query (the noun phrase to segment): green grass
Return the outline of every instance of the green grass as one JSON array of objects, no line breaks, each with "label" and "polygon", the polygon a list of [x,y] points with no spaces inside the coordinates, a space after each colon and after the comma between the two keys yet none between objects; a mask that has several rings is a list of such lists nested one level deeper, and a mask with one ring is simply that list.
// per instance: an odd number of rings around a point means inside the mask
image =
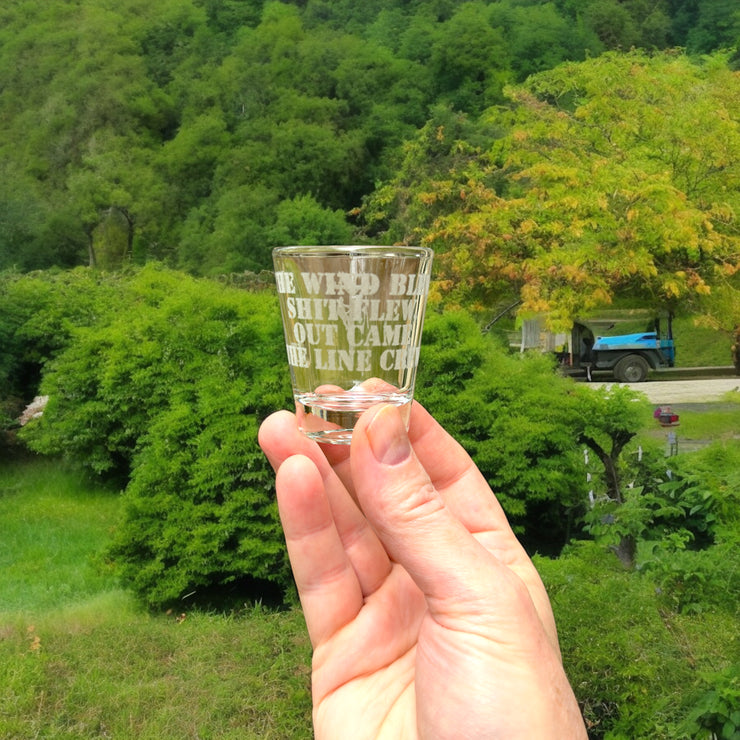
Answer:
[{"label": "green grass", "polygon": [[723,440],[732,438],[740,435],[740,405],[709,411],[683,410],[680,415],[680,434],[691,439]]},{"label": "green grass", "polygon": [[696,317],[679,317],[673,319],[673,330],[676,346],[676,367],[703,367],[728,366],[732,364],[732,357],[731,353],[732,339],[730,333],[696,325]]},{"label": "green grass", "polygon": [[734,391],[724,395],[720,402],[695,405],[691,404],[684,407],[677,405],[674,409],[679,413],[680,423],[677,427],[667,428],[660,427],[657,423],[649,425],[642,435],[655,440],[665,440],[669,431],[675,432],[681,449],[693,450],[705,446],[711,442],[725,442],[740,438],[740,393]]},{"label": "green grass", "polygon": [[237,615],[186,613],[154,615],[145,612],[118,585],[99,557],[118,515],[119,498],[113,493],[90,486],[80,477],[49,462],[32,461],[0,467],[0,738],[152,738],[310,738],[309,647],[300,611],[276,612],[249,606]]},{"label": "green grass", "polygon": [[120,499],[113,493],[92,488],[79,476],[47,460],[24,464],[5,464],[0,473],[0,614],[31,609],[40,612],[74,603],[112,587],[109,577],[93,559],[106,541],[117,517]]},{"label": "green grass", "polygon": [[302,617],[296,611],[278,614],[257,610],[235,617],[197,613],[155,617],[142,614],[120,593],[33,620],[13,619],[0,630],[0,736],[4,738],[159,738],[310,738],[307,646],[303,634]]}]

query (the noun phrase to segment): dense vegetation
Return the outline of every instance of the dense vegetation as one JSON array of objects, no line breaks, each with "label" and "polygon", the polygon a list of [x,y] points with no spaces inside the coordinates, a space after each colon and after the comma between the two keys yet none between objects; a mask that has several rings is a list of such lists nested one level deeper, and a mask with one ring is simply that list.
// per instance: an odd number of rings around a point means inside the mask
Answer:
[{"label": "dense vegetation", "polygon": [[[637,47],[650,51],[682,46],[695,55],[733,46],[740,35],[740,21],[729,0],[695,3],[687,0],[556,2],[455,2],[451,0],[293,3],[256,0],[173,0],[157,3],[128,0],[114,5],[96,1],[43,4],[16,0],[0,9],[0,202],[4,216],[0,233],[0,267],[15,265],[23,269],[84,263],[115,264],[125,255],[159,259],[200,274],[269,267],[269,247],[287,242],[346,241],[363,222],[349,216],[371,192],[398,172],[401,148],[428,122],[444,125],[443,110],[465,116],[473,143],[485,151],[512,128],[524,92],[513,94],[506,85],[522,83],[530,74],[613,50]],[[662,119],[688,133],[679,110],[692,126],[697,112],[682,105],[688,95],[709,114],[691,138],[717,131],[704,145],[714,147],[725,132],[716,127],[727,113],[736,120],[737,93],[730,87],[722,97],[717,90],[732,83],[720,70],[732,64],[728,56],[672,71],[659,54],[650,74],[672,88],[647,101],[652,120]],[[737,149],[720,163],[720,151],[705,166],[716,177],[736,173]],[[594,68],[604,94],[629,83],[628,77]],[[563,92],[532,86],[530,94],[563,103]],[[427,157],[419,166],[445,178],[445,163]],[[571,102],[590,91],[570,89]],[[733,139],[725,139],[722,151],[733,152]],[[424,171],[404,173],[418,182]]]},{"label": "dense vegetation", "polygon": [[[10,737],[98,738],[107,734],[121,737],[310,738],[307,638],[297,609],[276,612],[239,601],[226,614],[196,610],[187,598],[169,612],[144,613],[119,585],[109,565],[102,557],[126,503],[110,490],[53,460],[27,458],[0,465],[0,638],[0,734]],[[635,495],[629,525],[641,533],[637,570],[625,570],[600,542],[574,541],[557,559],[535,558],[552,598],[566,664],[593,738],[671,740],[734,738],[737,730],[738,676],[738,538],[740,449],[731,439],[738,426],[740,403],[718,404],[717,410],[682,414],[682,425],[703,429],[715,442],[701,452],[672,458],[669,465],[681,473],[673,490],[647,491],[643,506]],[[692,543],[684,523],[697,535]]]},{"label": "dense vegetation", "polygon": [[[238,609],[249,599],[290,599],[291,586],[275,510],[272,476],[255,442],[258,423],[267,412],[289,404],[288,376],[274,294],[261,287],[234,286],[151,265],[112,274],[81,268],[69,272],[6,273],[0,282],[0,325],[4,330],[3,386],[24,393],[36,382],[51,397],[44,415],[15,433],[36,451],[63,458],[107,482],[109,498],[123,487],[120,506],[95,506],[108,523],[85,546],[84,528],[65,517],[62,531],[37,539],[56,506],[47,494],[30,502],[3,518],[7,563],[5,592],[21,604],[35,594],[65,602],[120,584],[155,612],[189,612],[199,606]],[[711,418],[712,447],[665,462],[664,440],[644,434],[654,423],[648,404],[627,388],[599,392],[555,375],[548,357],[510,355],[464,311],[441,310],[431,302],[417,394],[472,453],[529,549],[541,553],[537,561],[555,603],[565,654],[592,737],[734,737],[738,691],[736,675],[740,493],[737,412]],[[43,725],[93,738],[102,725],[125,723],[105,697],[94,701],[81,673],[67,695],[54,677],[60,665],[73,674],[76,661],[88,659],[67,635],[81,617],[64,616],[58,621],[14,617],[3,642],[10,651],[55,651],[52,663],[10,660],[12,676],[4,701],[31,709],[10,714],[8,729]],[[140,637],[122,660],[132,684],[155,682],[169,662],[145,660],[152,629],[172,646],[177,664],[194,671],[186,646],[166,636],[169,627],[134,617],[129,603],[124,613]],[[305,693],[281,694],[268,727],[307,724]],[[39,556],[73,547],[54,588],[37,584]],[[84,627],[98,641],[120,629],[120,620],[105,616],[106,596]],[[202,697],[177,698],[196,689],[187,682],[168,695],[175,701],[198,702],[201,727],[222,726]],[[224,728],[261,726],[253,711],[242,716],[237,704],[223,700]],[[234,627],[214,616],[194,619],[191,635],[216,631],[218,646]],[[72,715],[40,715],[33,687],[51,696]],[[157,711],[148,720],[132,709],[126,716],[142,728],[168,723]],[[0,498],[10,507],[21,505],[19,484],[10,482]],[[259,663],[265,651],[247,642],[235,649]],[[294,616],[272,620],[273,629],[297,630]],[[10,435],[1,454],[12,457],[20,451]],[[278,674],[291,687],[296,676],[287,665]],[[140,651],[148,668],[142,673],[130,650]],[[250,682],[258,706],[271,704]],[[32,547],[31,569],[17,559]],[[117,682],[99,665],[107,687]],[[22,512],[36,506],[33,520]]]},{"label": "dense vegetation", "polygon": [[[740,726],[737,634],[740,491],[736,396],[728,400],[727,423],[714,416],[711,447],[667,461],[645,399],[625,388],[596,392],[558,376],[547,356],[511,356],[498,335],[478,327],[507,306],[563,326],[580,312],[615,300],[666,308],[687,325],[699,315],[707,332],[740,333],[740,78],[737,71],[740,16],[731,0],[611,0],[335,1],[189,0],[41,3],[13,0],[0,7],[0,461],[34,453],[66,461],[104,488],[100,528],[73,525],[54,544],[70,550],[69,569],[56,575],[86,595],[119,584],[151,610],[241,607],[249,597],[290,602],[292,586],[274,503],[273,476],[255,441],[263,416],[290,403],[289,378],[269,268],[271,247],[289,243],[420,241],[437,249],[438,276],[428,310],[417,395],[470,452],[541,570],[553,600],[573,681],[593,738],[731,738]],[[62,702],[54,671],[87,660],[59,638],[60,662],[11,664],[3,702],[36,708],[29,684]],[[37,504],[50,521],[54,496],[17,498],[19,466],[0,481],[0,503],[20,506],[17,517],[3,513],[4,539],[31,561],[34,557],[22,514]],[[298,699],[262,736],[281,736],[308,722],[302,670],[279,672]],[[107,731],[103,716],[72,719],[54,714],[54,736],[92,736]],[[3,585],[24,610],[60,606],[33,600],[32,576],[10,570]],[[26,644],[38,658],[38,633],[0,625],[1,645]],[[39,392],[50,397],[43,416],[19,430],[15,418]],[[0,732],[44,734],[37,720],[0,720]],[[236,706],[222,701],[230,727],[259,736],[259,719],[245,729]],[[136,715],[138,733],[161,736],[161,728]],[[120,621],[91,627],[110,643]],[[80,574],[71,564],[89,556],[95,568]],[[275,638],[274,651],[291,651]]]}]

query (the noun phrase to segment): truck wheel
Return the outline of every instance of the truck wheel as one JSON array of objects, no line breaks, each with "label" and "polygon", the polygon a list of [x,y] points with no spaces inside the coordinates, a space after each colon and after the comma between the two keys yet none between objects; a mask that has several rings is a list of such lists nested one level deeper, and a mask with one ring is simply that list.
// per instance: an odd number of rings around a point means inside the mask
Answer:
[{"label": "truck wheel", "polygon": [[616,365],[614,371],[614,375],[619,382],[630,383],[634,383],[643,382],[647,377],[649,369],[648,363],[644,358],[639,355],[628,355],[620,360]]}]

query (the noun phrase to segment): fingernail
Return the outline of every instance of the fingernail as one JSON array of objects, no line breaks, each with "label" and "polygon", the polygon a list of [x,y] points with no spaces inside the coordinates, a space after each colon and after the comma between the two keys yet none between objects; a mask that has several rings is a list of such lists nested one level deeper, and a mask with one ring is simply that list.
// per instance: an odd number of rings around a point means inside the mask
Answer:
[{"label": "fingernail", "polygon": [[407,459],[411,453],[411,448],[406,429],[398,409],[391,405],[386,405],[377,412],[367,428],[367,435],[372,452],[377,461],[386,465],[396,465]]}]

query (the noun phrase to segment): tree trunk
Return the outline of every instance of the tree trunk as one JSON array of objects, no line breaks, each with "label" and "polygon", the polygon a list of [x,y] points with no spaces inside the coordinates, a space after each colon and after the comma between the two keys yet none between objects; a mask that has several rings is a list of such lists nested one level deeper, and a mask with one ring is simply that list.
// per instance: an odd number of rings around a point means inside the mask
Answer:
[{"label": "tree trunk", "polygon": [[616,443],[613,443],[611,454],[606,451],[597,441],[590,437],[582,434],[579,438],[579,443],[584,444],[590,448],[597,456],[604,467],[605,479],[607,490],[607,494],[611,499],[616,501],[621,505],[623,502],[617,464],[618,456],[624,445],[620,445],[615,455]]},{"label": "tree trunk", "polygon": [[88,243],[89,267],[94,268],[97,266],[97,262],[96,257],[94,246],[94,229],[89,229],[87,233]]},{"label": "tree trunk", "polygon": [[619,544],[611,548],[625,568],[633,570],[635,563],[637,542],[634,537],[630,535],[628,535],[621,538]]},{"label": "tree trunk", "polygon": [[[621,492],[621,485],[617,463],[619,456],[626,445],[634,435],[626,432],[612,436],[612,446],[609,454],[595,439],[584,434],[580,435],[579,442],[588,446],[597,456],[604,467],[607,495],[621,506],[624,502]],[[635,536],[627,535],[621,538],[619,544],[612,548],[620,561],[627,568],[631,569],[635,566],[636,546]]]}]

